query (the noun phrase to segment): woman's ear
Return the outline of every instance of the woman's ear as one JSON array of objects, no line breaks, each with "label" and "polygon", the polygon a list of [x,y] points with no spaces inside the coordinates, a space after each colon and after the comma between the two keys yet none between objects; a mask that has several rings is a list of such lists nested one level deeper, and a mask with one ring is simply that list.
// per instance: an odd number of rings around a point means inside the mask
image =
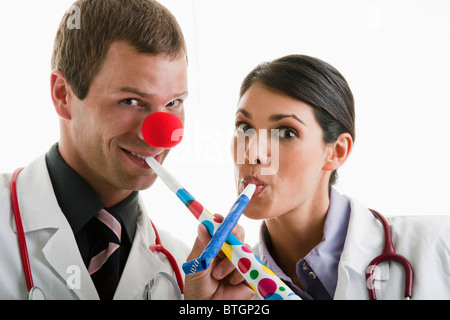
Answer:
[{"label": "woman's ear", "polygon": [[70,120],[71,118],[70,110],[68,106],[68,96],[69,86],[66,81],[64,76],[59,69],[51,73],[51,97],[56,111],[58,115],[62,118],[66,120]]},{"label": "woman's ear", "polygon": [[328,148],[329,148],[328,156],[325,164],[323,169],[327,171],[333,171],[337,169],[344,164],[351,152],[353,147],[353,139],[349,133],[342,133],[335,142],[330,144]]}]

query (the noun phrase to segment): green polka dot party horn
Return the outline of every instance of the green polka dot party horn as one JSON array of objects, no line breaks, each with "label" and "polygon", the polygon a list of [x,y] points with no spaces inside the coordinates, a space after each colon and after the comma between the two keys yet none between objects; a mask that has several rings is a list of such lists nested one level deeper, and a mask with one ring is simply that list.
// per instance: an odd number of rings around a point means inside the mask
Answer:
[{"label": "green polka dot party horn", "polygon": [[[212,238],[210,242],[200,257],[184,264],[183,269],[186,274],[200,272],[207,269],[211,261],[221,249],[228,258],[239,271],[252,289],[253,289],[260,299],[269,300],[300,300],[284,282],[279,278],[235,236],[231,232],[245,209],[253,194],[255,186],[250,184],[246,187],[230,210],[230,212],[222,223],[218,220],[207,210],[166,170],[152,156],[144,160],[162,180],[166,185],[185,205],[199,222],[205,225]],[[152,113],[144,122],[142,131],[145,141],[151,146],[159,148],[171,148],[178,143],[173,140],[181,141],[182,133],[182,123],[176,116],[166,113]],[[159,114],[165,118],[161,121]]]}]

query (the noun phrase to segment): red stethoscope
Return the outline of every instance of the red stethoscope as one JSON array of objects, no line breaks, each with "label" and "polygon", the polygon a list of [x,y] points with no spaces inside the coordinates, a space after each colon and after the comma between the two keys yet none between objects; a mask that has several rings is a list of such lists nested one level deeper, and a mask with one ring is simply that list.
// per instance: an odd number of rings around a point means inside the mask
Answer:
[{"label": "red stethoscope", "polygon": [[[16,185],[18,176],[23,169],[24,168],[19,168],[12,174],[10,186],[12,206],[15,222],[17,229],[23,267],[29,299],[38,298],[45,299],[45,296],[39,287],[34,286],[25,236],[18,202],[17,189]],[[153,252],[159,252],[165,255],[169,261],[176,277],[176,283],[171,276],[164,272],[159,272],[157,276],[162,276],[171,282],[175,289],[177,297],[180,298],[184,291],[184,285],[182,276],[180,270],[176,261],[172,254],[168,250],[163,247],[158,233],[152,221],[150,221],[155,233],[155,243],[148,248]],[[151,290],[156,279],[152,279],[146,287],[145,294],[147,298],[151,298]]]},{"label": "red stethoscope", "polygon": [[[376,296],[373,273],[376,267],[379,263],[391,260],[399,262],[403,267],[405,271],[405,298],[411,298],[413,287],[413,270],[408,260],[404,257],[396,253],[392,242],[392,238],[387,220],[382,215],[375,211],[371,210],[376,219],[380,221],[384,230],[384,246],[381,254],[371,261],[367,269],[366,276],[366,281],[370,300],[375,300]],[[13,174],[11,180],[11,197],[14,216],[17,229],[22,260],[23,267],[26,281],[27,290],[31,299],[34,294],[45,298],[41,289],[34,286],[26,242],[18,202],[16,183],[19,174],[23,168],[19,168]],[[185,291],[182,277],[177,262],[171,253],[163,247],[158,233],[152,221],[151,222],[156,237],[155,244],[148,248],[153,252],[160,252],[167,257],[176,276],[176,283],[172,283],[175,289],[177,284],[181,294]],[[147,298],[151,298],[151,288],[154,283],[153,279],[146,287],[146,294]],[[172,282],[174,280],[167,274],[162,272],[158,273]]]}]

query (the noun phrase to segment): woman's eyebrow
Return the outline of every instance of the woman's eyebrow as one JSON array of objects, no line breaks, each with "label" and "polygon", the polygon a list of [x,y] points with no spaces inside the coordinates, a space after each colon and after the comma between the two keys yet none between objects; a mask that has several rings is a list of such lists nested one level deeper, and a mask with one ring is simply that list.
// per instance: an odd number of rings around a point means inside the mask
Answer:
[{"label": "woman's eyebrow", "polygon": [[236,113],[236,114],[240,113],[246,118],[250,120],[252,120],[252,115],[250,113],[243,109],[238,109]]},{"label": "woman's eyebrow", "polygon": [[[270,115],[269,120],[272,122],[276,122],[281,120],[285,118],[289,118],[289,117],[293,118],[305,126],[307,126],[306,123],[299,118],[294,114],[276,114],[271,116]],[[252,115],[247,111],[243,109],[238,109],[236,113],[236,114],[240,113],[246,118],[250,120],[252,120]]]},{"label": "woman's eyebrow", "polygon": [[293,118],[305,126],[307,126],[306,123],[299,118],[294,114],[277,114],[270,116],[269,120],[273,122],[279,121],[285,118],[289,118],[289,117]]}]

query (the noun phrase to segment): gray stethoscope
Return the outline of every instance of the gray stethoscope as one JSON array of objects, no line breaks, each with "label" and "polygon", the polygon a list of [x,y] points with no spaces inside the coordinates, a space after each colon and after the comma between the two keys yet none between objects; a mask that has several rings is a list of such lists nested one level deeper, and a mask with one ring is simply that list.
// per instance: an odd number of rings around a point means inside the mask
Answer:
[{"label": "gray stethoscope", "polygon": [[[18,176],[23,168],[18,168],[13,174],[11,178],[10,188],[11,192],[11,199],[15,222],[17,230],[22,261],[29,300],[45,300],[45,295],[41,289],[34,285],[24,231],[18,202],[17,189],[16,185]],[[175,280],[172,276],[165,272],[159,272],[145,287],[144,296],[148,301],[152,298],[158,298],[152,294],[156,284],[161,282],[161,280],[167,280],[172,285],[177,300],[181,300],[184,287],[182,276],[177,263],[171,253],[162,246],[160,238],[155,226],[151,222],[156,237],[154,245],[151,245],[149,249],[153,252],[157,251],[163,253],[168,259],[177,279]]]}]

